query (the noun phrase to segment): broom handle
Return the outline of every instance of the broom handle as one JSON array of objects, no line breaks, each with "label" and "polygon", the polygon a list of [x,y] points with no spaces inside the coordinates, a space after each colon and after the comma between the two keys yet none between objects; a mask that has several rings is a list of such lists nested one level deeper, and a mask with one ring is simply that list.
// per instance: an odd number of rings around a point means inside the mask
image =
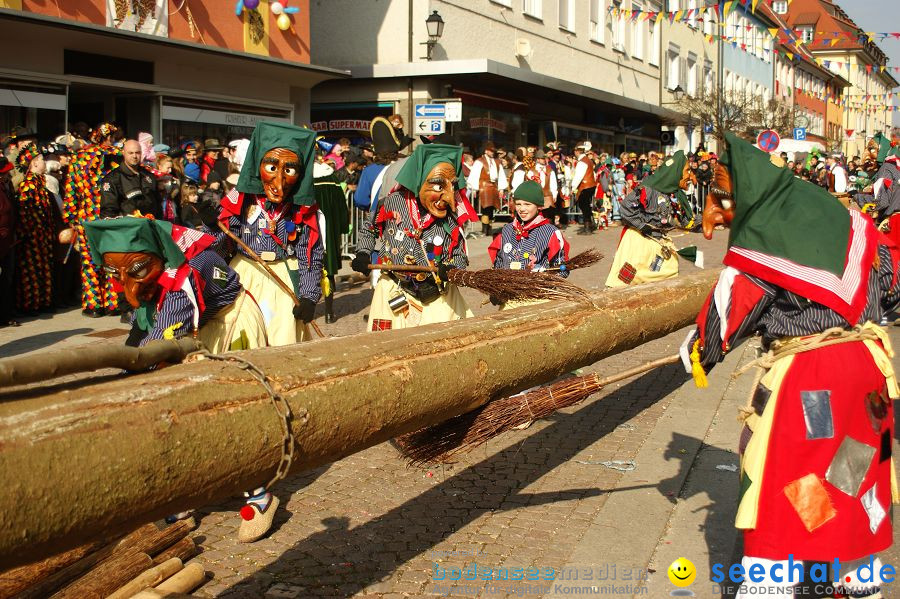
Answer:
[{"label": "broom handle", "polygon": [[[299,300],[296,296],[295,292],[287,286],[281,278],[273,271],[269,265],[238,237],[226,226],[222,220],[217,222],[220,229],[231,239],[248,255],[256,262],[261,265],[279,287],[291,297],[295,306],[299,306]],[[310,324],[320,338],[325,337],[313,319]]]},{"label": "broom handle", "polygon": [[679,354],[675,354],[666,357],[651,361],[616,374],[601,378],[594,375],[597,384],[601,387],[630,378],[634,376],[657,368],[663,366],[680,362],[681,358]]},{"label": "broom handle", "polygon": [[432,266],[395,264],[371,264],[367,266],[371,270],[398,271],[401,272],[426,272],[435,273],[438,269]]}]

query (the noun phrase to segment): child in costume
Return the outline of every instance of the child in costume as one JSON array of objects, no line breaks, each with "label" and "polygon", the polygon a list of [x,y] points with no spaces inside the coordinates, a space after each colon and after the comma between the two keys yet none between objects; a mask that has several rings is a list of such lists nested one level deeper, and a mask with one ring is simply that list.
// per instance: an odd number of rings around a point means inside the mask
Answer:
[{"label": "child in costume", "polygon": [[673,215],[673,204],[672,195],[681,190],[687,168],[687,161],[683,152],[679,151],[654,173],[649,175],[628,194],[621,203],[619,211],[624,227],[606,283],[606,287],[617,287],[663,280],[677,276],[679,267],[675,248],[667,234],[676,225]]},{"label": "child in costume", "polygon": [[[838,580],[837,591],[855,597],[882,597],[878,588],[880,560],[875,558],[875,582],[857,580],[855,567],[892,544],[891,503],[898,498],[892,463],[893,416],[892,401],[900,395],[890,361],[893,354],[887,335],[876,323],[900,301],[897,274],[898,249],[876,230],[870,220],[857,211],[847,211],[831,194],[770,163],[769,156],[729,133],[727,148],[716,170],[703,213],[703,235],[709,239],[718,225],[730,226],[725,268],[682,347],[682,358],[700,387],[705,386],[705,373],[747,336],[760,333],[766,354],[756,363],[765,371],[742,415],[745,426],[738,446],[741,454],[741,491],[735,526],[744,531],[744,569],[760,564],[766,577],[759,585],[785,587],[782,592],[791,595],[790,581],[775,582],[767,577],[775,561],[788,573],[788,561],[841,562],[841,573],[828,573],[828,580]],[[745,587],[737,598],[756,596],[754,589]]]},{"label": "child in costume", "polygon": [[[240,276],[242,284],[258,303],[265,319],[268,343],[276,347],[310,339],[308,323],[314,319],[315,306],[320,297],[324,251],[323,228],[315,201],[313,165],[315,154],[315,132],[288,124],[264,121],[259,123],[253,132],[237,185],[222,200],[217,219],[256,256],[250,255],[221,230],[216,221],[207,214],[203,219],[209,231],[219,240],[219,250],[231,257],[230,265]],[[276,281],[254,257],[259,257],[276,273],[282,284]],[[288,295],[282,285],[294,291]],[[300,302],[295,306],[294,295]]]},{"label": "child in costume", "polygon": [[[436,266],[439,273],[405,273],[397,271],[382,271],[376,284],[369,314],[369,331],[375,331],[409,327],[470,317],[472,313],[456,286],[447,282],[447,270],[468,267],[464,234],[458,211],[464,209],[466,202],[459,200],[457,187],[461,172],[461,147],[442,144],[424,144],[417,147],[395,176],[399,187],[384,199],[378,210],[359,233],[358,252],[352,263],[353,270],[368,275],[373,253],[380,264]],[[376,242],[380,242],[376,254]]]},{"label": "child in costume", "polygon": [[[541,271],[557,267],[559,276],[567,277],[569,273],[564,266],[568,258],[569,244],[564,238],[561,231],[539,212],[544,205],[543,191],[540,185],[533,181],[525,181],[515,188],[512,195],[515,215],[511,223],[506,224],[488,247],[488,251],[494,269]],[[523,305],[523,302],[509,302],[504,308]],[[500,305],[499,301],[491,297],[492,304]]]}]

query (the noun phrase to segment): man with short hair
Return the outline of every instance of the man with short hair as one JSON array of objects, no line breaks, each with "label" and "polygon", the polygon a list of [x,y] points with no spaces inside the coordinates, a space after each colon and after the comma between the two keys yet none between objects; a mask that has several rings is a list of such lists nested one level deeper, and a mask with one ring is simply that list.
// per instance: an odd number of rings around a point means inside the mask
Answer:
[{"label": "man with short hair", "polygon": [[848,180],[846,171],[840,162],[838,155],[829,155],[826,160],[827,167],[829,171],[828,175],[829,191],[840,194],[846,193]]},{"label": "man with short hair", "polygon": [[596,178],[594,174],[594,163],[585,155],[591,148],[591,142],[587,141],[577,145],[574,149],[576,163],[572,184],[573,194],[576,198],[576,204],[582,212],[583,220],[583,226],[578,235],[591,234],[596,228],[593,219],[593,208],[592,204],[596,186]]},{"label": "man with short hair", "polygon": [[138,141],[130,139],[125,142],[123,152],[124,161],[102,178],[99,218],[107,218],[126,215],[132,215],[138,212],[142,215],[153,215],[154,219],[160,217],[161,201],[154,176],[141,162],[142,152]]},{"label": "man with short hair", "polygon": [[495,147],[493,142],[488,141],[485,145],[483,155],[473,163],[467,182],[467,187],[477,190],[481,214],[482,232],[485,236],[491,235],[491,225],[495,210],[500,207],[500,192],[506,189],[508,185],[506,175],[495,156]]}]

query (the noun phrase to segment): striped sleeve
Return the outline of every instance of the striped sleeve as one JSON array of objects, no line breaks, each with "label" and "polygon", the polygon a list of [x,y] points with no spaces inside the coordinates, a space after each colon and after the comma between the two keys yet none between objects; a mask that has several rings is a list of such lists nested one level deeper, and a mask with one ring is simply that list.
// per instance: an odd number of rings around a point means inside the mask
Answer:
[{"label": "striped sleeve", "polygon": [[296,256],[299,266],[299,283],[298,298],[305,298],[317,303],[321,296],[321,281],[324,256],[324,249],[321,235],[316,239],[309,260],[307,248],[310,242],[310,227],[304,226],[299,237]]},{"label": "striped sleeve", "polygon": [[170,330],[176,339],[191,333],[193,326],[194,306],[184,291],[177,290],[167,293],[157,313],[153,327],[140,342],[141,347],[153,340],[163,339],[166,330]]}]

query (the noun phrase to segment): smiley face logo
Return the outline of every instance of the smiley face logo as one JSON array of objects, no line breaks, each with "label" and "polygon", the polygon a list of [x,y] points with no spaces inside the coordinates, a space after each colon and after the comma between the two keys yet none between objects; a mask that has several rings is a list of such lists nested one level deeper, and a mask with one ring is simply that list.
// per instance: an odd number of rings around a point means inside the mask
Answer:
[{"label": "smiley face logo", "polygon": [[674,561],[669,567],[667,573],[672,584],[678,587],[686,587],[693,583],[696,577],[696,570],[693,563],[688,559],[681,557]]}]

